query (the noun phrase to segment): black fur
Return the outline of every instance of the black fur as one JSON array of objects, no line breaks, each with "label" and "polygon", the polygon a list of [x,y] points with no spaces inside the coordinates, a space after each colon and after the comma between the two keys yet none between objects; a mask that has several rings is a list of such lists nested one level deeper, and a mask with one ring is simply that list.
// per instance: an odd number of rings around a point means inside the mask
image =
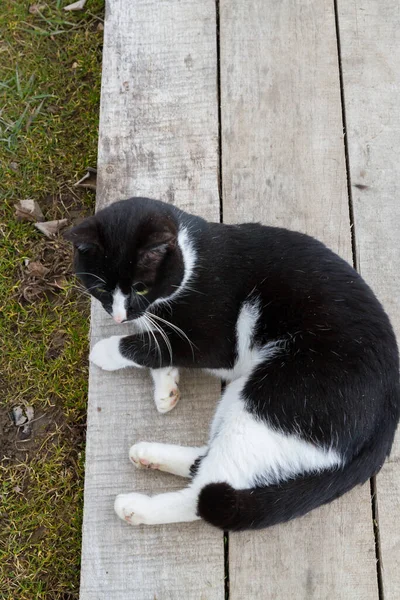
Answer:
[{"label": "black fur", "polygon": [[[258,367],[248,379],[244,392],[247,410],[285,433],[297,433],[310,442],[335,449],[344,459],[344,468],[305,476],[276,485],[236,491],[226,484],[212,484],[203,489],[199,501],[199,515],[225,530],[263,527],[291,519],[341,495],[356,485],[364,482],[379,470],[390,451],[399,416],[399,370],[397,345],[388,317],[368,286],[353,268],[318,241],[301,233],[255,224],[229,225],[210,223],[163,203],[141,197],[113,204],[67,234],[76,245],[76,269],[78,273],[93,273],[107,282],[105,288],[90,290],[110,312],[110,294],[117,283],[125,293],[132,293],[128,319],[139,317],[155,299],[169,296],[180,284],[184,271],[182,255],[177,242],[178,231],[182,226],[188,229],[197,254],[196,269],[188,287],[170,306],[163,304],[151,307],[151,311],[182,329],[193,343],[192,347],[174,328],[163,327],[172,346],[174,367],[233,368],[236,355],[235,325],[242,303],[253,296],[259,300],[262,311],[255,338],[257,345],[279,340],[283,350]],[[122,354],[140,364],[153,368],[170,365],[170,355],[162,337],[155,333],[161,352],[161,357],[154,342],[145,335],[132,335],[119,346]],[[145,299],[136,297],[135,288],[140,282],[150,290]],[[88,290],[99,282],[94,277],[80,275]]]},{"label": "black fur", "polygon": [[249,529],[260,529],[291,520],[307,513],[317,507],[330,502],[349,491],[355,486],[364,483],[380,469],[386,457],[386,447],[378,442],[370,447],[366,447],[344,467],[297,477],[274,485],[256,487],[251,489],[236,490],[226,483],[213,483],[206,486],[201,490],[198,502],[198,514],[209,523],[225,530],[239,531]]},{"label": "black fur", "polygon": [[191,466],[190,469],[190,476],[193,478],[197,473],[199,469],[201,463],[205,455],[198,457]]}]

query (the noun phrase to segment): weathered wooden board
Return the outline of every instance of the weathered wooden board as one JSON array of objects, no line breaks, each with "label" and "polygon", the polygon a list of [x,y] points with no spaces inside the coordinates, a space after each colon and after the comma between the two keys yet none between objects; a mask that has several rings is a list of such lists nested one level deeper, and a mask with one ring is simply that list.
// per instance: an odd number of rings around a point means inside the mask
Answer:
[{"label": "weathered wooden board", "polygon": [[[340,33],[351,185],[353,202],[357,260],[359,269],[379,297],[390,316],[398,336],[400,336],[400,171],[399,160],[400,136],[400,21],[399,2],[392,0],[357,0],[350,2],[340,0],[338,4],[339,29]],[[377,494],[382,565],[382,581],[385,600],[397,600],[400,596],[400,435],[397,439],[388,463],[377,478]]]},{"label": "weathered wooden board", "polygon": [[[218,125],[215,5],[213,0],[171,0],[157,3],[144,0],[114,0],[107,3],[105,30],[98,172],[98,208],[116,200],[133,195],[148,195],[166,200],[213,220],[219,220],[218,173]],[[222,599],[224,595],[224,557],[222,533],[198,522],[191,524],[132,528],[121,522],[112,510],[115,494],[134,489],[146,492],[165,491],[181,487],[183,481],[166,474],[135,471],[127,458],[131,443],[140,439],[197,445],[205,440],[214,405],[221,385],[201,374],[183,376],[183,399],[175,410],[164,416],[158,414],[153,404],[150,376],[133,370],[109,374],[91,366],[90,372],[81,591],[80,600],[154,600]],[[99,306],[93,306],[91,342],[122,331],[125,326],[115,326]]]},{"label": "weathered wooden board", "polygon": [[[232,222],[257,220],[312,233],[351,262],[351,243],[343,135],[334,5],[330,0],[315,0],[306,2],[262,0],[220,0],[223,212],[224,221]],[[363,600],[378,598],[370,493],[368,485],[297,521],[260,532],[229,535],[230,599],[237,600],[258,598],[269,599]]]}]

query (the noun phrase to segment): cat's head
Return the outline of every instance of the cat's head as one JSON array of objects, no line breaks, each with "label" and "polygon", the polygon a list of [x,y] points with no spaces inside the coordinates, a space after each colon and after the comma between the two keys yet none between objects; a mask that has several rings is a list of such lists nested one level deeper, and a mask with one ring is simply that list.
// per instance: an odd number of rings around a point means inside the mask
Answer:
[{"label": "cat's head", "polygon": [[64,237],[72,242],[75,248],[74,266],[76,274],[89,292],[93,296],[101,302],[105,310],[119,323],[139,318],[152,304],[176,295],[185,277],[185,264],[184,253],[193,252],[188,243],[186,230],[179,227],[179,211],[173,207],[164,203],[144,198],[133,198],[112,204],[65,233]]}]

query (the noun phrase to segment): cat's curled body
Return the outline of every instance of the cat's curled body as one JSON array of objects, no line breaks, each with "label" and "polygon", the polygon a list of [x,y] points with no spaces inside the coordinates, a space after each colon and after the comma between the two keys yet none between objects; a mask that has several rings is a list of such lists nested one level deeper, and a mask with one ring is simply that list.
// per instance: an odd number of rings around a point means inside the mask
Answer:
[{"label": "cat's curled body", "polygon": [[[296,232],[255,224],[229,225],[209,223],[165,203],[136,197],[110,206],[66,234],[76,247],[75,267],[84,284],[118,322],[133,319],[139,329],[137,335],[117,336],[100,341],[92,350],[91,360],[102,368],[112,370],[129,366],[151,368],[160,411],[168,410],[177,400],[178,367],[194,367],[210,370],[228,382],[213,419],[208,446],[191,448],[142,441],[131,448],[129,457],[138,466],[157,468],[191,479],[184,490],[151,496],[136,493],[120,494],[114,503],[117,514],[128,522],[152,524],[189,521],[201,518],[228,531],[265,527],[294,518],[332,500],[376,474],[389,454],[399,417],[400,402],[398,352],[390,321],[372,292],[353,268],[315,239]],[[150,326],[152,334],[140,333]]]}]

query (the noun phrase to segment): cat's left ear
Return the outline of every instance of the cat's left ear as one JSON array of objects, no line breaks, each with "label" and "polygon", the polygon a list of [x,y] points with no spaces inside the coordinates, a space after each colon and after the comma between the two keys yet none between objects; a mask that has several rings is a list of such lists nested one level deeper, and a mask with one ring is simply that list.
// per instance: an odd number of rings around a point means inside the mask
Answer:
[{"label": "cat's left ear", "polygon": [[172,222],[165,220],[160,228],[160,224],[151,232],[147,231],[145,237],[139,247],[138,252],[138,259],[137,263],[138,267],[150,271],[156,271],[158,267],[167,254],[175,249],[177,245],[177,226]]},{"label": "cat's left ear", "polygon": [[75,248],[84,253],[93,250],[100,250],[102,247],[99,237],[98,224],[96,218],[93,216],[86,219],[81,223],[63,233],[63,237],[74,244]]}]

